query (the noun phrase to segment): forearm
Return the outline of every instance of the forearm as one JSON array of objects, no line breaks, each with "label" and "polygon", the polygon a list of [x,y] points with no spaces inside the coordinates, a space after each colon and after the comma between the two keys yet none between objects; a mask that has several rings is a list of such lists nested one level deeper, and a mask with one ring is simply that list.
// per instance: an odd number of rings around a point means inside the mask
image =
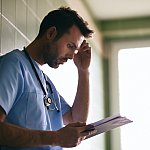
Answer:
[{"label": "forearm", "polygon": [[50,131],[32,130],[23,128],[13,125],[0,122],[0,145],[4,146],[17,147],[33,147],[47,145],[55,145],[54,131]]},{"label": "forearm", "polygon": [[89,96],[90,98],[89,89],[89,71],[87,70],[83,70],[85,71],[78,71],[79,76],[78,83],[77,91],[76,95],[75,100],[72,107],[72,116],[73,122],[77,121],[86,122],[88,116],[89,106]]},{"label": "forearm", "polygon": [[4,123],[0,122],[0,146],[17,147],[17,148],[22,147],[33,147],[44,146],[48,145],[55,146],[67,147],[67,148],[76,146],[81,143],[81,142],[84,138],[86,136],[90,135],[90,131],[88,132],[82,132],[84,131],[88,128],[87,127],[84,123],[74,123],[70,124],[67,126],[56,131],[50,131],[32,130],[23,128],[9,124]]}]

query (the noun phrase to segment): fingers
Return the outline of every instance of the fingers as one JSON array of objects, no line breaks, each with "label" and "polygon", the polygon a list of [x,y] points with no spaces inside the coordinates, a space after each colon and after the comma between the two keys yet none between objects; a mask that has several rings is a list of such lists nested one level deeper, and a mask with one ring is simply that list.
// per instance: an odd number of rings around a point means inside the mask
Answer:
[{"label": "fingers", "polygon": [[89,136],[92,135],[96,134],[97,132],[97,130],[96,129],[92,129],[92,130],[85,131],[81,133],[82,137],[84,137],[84,139]]},{"label": "fingers", "polygon": [[62,147],[74,147],[78,145],[85,139],[90,135],[94,133],[94,129],[93,126],[89,125],[86,125],[86,123],[76,122],[77,123],[73,123],[69,124],[63,128],[59,130],[55,133],[57,133],[57,141],[55,142],[59,142],[56,144]]},{"label": "fingers", "polygon": [[86,125],[86,128],[84,132],[88,131],[92,131],[96,128],[92,125],[90,125],[92,124]]},{"label": "fingers", "polygon": [[73,123],[72,123],[67,126],[74,127],[80,132],[78,133],[86,132],[85,135],[87,133],[88,135],[88,131],[93,131],[94,130],[94,126],[92,125],[86,125],[86,123],[79,122]]},{"label": "fingers", "polygon": [[86,126],[86,123],[81,122],[78,122],[74,123],[70,123],[69,126],[76,127],[82,127]]},{"label": "fingers", "polygon": [[[86,123],[79,122],[73,123],[72,123],[66,126],[70,127],[69,126],[73,129],[71,130],[76,130],[77,136],[79,141],[80,141],[84,140],[89,133],[91,131],[87,131],[87,127],[89,130],[89,126],[86,125]],[[88,132],[83,132],[86,131]]]},{"label": "fingers", "polygon": [[87,135],[88,136],[89,136],[96,133],[97,131],[93,125],[86,125],[86,123],[77,122],[77,123],[68,124],[70,125],[68,126],[75,127],[77,130],[79,138],[81,141],[85,139]]},{"label": "fingers", "polygon": [[79,52],[90,51],[91,51],[91,47],[88,45],[90,44],[85,41],[87,40],[84,40],[80,47]]},{"label": "fingers", "polygon": [[[64,147],[74,147],[80,144],[82,140],[84,140],[86,137],[80,133],[84,131],[86,127],[86,123],[76,122],[77,123],[72,123],[67,125],[67,126],[60,130],[62,133],[63,131],[63,135],[61,132],[62,137],[61,140],[58,141],[61,141],[61,146]],[[60,137],[60,134],[59,135]]]}]

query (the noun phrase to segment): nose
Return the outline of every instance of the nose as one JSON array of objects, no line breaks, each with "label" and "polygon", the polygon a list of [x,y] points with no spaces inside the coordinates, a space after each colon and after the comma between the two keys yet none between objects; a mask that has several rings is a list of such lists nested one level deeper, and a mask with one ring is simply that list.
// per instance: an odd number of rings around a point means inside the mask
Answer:
[{"label": "nose", "polygon": [[67,55],[68,60],[69,59],[73,59],[74,57],[74,53],[73,52]]},{"label": "nose", "polygon": [[74,55],[70,56],[67,58],[71,60],[72,58],[73,60]]}]

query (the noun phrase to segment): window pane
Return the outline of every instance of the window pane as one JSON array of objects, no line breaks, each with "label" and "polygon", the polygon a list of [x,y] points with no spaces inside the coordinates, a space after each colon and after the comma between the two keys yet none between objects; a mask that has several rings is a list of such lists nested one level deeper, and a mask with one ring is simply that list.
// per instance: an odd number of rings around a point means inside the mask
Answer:
[{"label": "window pane", "polygon": [[130,125],[124,126],[121,129],[121,150],[131,150],[135,149],[137,150],[146,149],[149,147],[150,127],[149,115],[150,113],[150,71],[149,67],[150,61],[150,48],[148,47],[144,47],[146,48],[123,49],[119,51],[118,57],[119,79],[119,88],[120,110],[121,114],[125,114],[128,117],[134,121]]}]

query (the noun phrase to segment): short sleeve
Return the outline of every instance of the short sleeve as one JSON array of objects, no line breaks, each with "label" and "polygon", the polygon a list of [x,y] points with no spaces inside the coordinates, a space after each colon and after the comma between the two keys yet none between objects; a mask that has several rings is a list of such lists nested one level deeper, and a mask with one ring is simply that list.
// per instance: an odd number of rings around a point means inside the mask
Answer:
[{"label": "short sleeve", "polygon": [[11,53],[5,55],[0,57],[0,106],[5,110],[6,114],[8,114],[12,107],[20,96],[23,90],[23,78],[21,68],[21,64],[19,60],[15,54]]}]

